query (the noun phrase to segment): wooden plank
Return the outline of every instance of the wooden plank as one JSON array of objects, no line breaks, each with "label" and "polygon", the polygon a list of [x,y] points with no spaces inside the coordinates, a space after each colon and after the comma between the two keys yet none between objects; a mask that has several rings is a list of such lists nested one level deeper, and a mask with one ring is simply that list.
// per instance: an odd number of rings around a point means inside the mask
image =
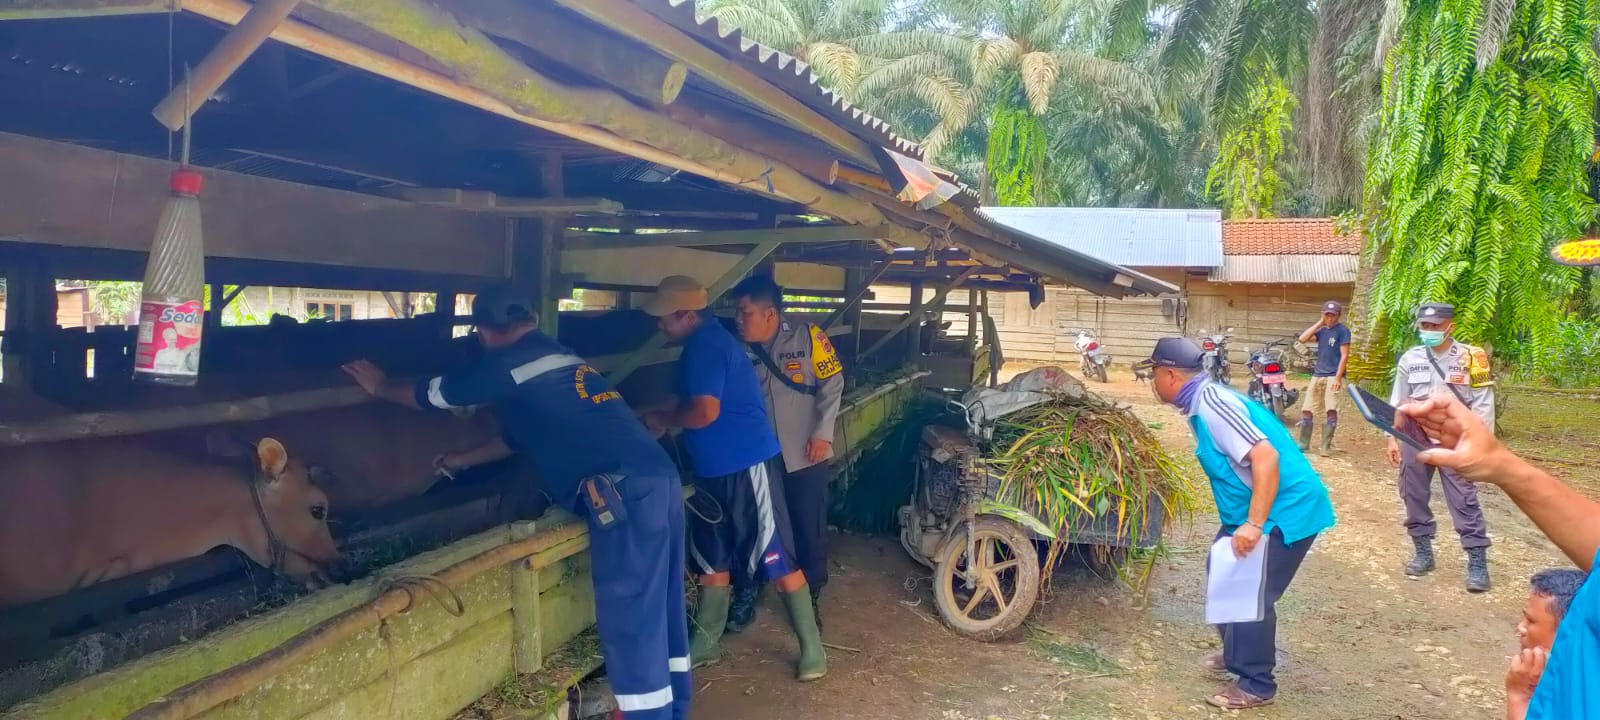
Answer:
[{"label": "wooden plank", "polygon": [[761,78],[742,64],[728,59],[702,43],[627,0],[556,0],[562,5],[688,65],[695,73],[727,89],[746,97],[764,110],[825,141],[852,159],[869,167],[877,167],[876,158],[867,144],[788,93]]},{"label": "wooden plank", "polygon": [[[201,201],[207,256],[405,270],[496,278],[504,276],[504,219],[215,170],[202,169],[206,180]],[[173,163],[0,132],[0,197],[0,237],[75,247],[149,252],[151,231],[169,195],[167,186]]]},{"label": "wooden plank", "polygon": [[344,387],[288,393],[240,400],[136,411],[120,411],[76,414],[25,423],[0,424],[0,448],[67,440],[140,434],[193,426],[253,421],[292,413],[364,404],[372,398],[358,387]]},{"label": "wooden plank", "polygon": [[448,10],[465,24],[490,35],[514,41],[542,55],[601,81],[651,105],[672,105],[687,79],[687,65],[670,60],[647,48],[625,42],[617,42],[615,37],[588,23],[578,21],[546,4],[526,2],[510,3],[497,0],[451,0]]},{"label": "wooden plank", "polygon": [[0,20],[29,20],[74,18],[163,13],[172,11],[171,0],[0,0]]},{"label": "wooden plank", "polygon": [[592,250],[649,247],[693,247],[727,245],[753,245],[775,240],[784,243],[821,243],[868,239],[873,233],[861,227],[832,225],[813,227],[791,227],[725,231],[656,233],[652,234],[617,234],[589,233],[567,235],[563,249],[574,250]]}]

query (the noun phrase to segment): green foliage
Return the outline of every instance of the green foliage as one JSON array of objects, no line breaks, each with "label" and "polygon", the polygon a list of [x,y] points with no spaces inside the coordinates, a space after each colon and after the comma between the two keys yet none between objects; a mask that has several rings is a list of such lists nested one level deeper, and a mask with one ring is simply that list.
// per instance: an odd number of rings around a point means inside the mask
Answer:
[{"label": "green foliage", "polygon": [[1388,320],[1396,344],[1408,341],[1411,310],[1422,301],[1454,301],[1460,337],[1507,347],[1522,339],[1532,348],[1551,346],[1578,273],[1546,261],[1551,242],[1572,238],[1593,221],[1595,204],[1588,196],[1587,166],[1594,139],[1594,106],[1600,71],[1592,44],[1597,29],[1595,0],[1526,0],[1500,11],[1479,0],[1410,0],[1392,23],[1397,41],[1385,60],[1381,132],[1369,155],[1366,184],[1374,249],[1387,261],[1378,272],[1371,300],[1373,312]]},{"label": "green foliage", "polygon": [[1206,195],[1220,200],[1228,217],[1270,218],[1283,199],[1284,187],[1279,170],[1286,136],[1291,129],[1291,115],[1297,103],[1284,81],[1271,72],[1261,72],[1244,108],[1241,121],[1224,135],[1219,145],[1218,156],[1206,178]]},{"label": "green foliage", "polygon": [[1047,143],[1043,126],[1039,118],[1019,102],[1021,89],[1014,85],[1013,100],[996,105],[992,117],[987,152],[987,170],[994,184],[998,204],[1002,206],[1032,206],[1038,203],[1038,188],[1046,157]]},{"label": "green foliage", "polygon": [[1513,347],[1512,351],[1518,358],[1516,375],[1520,380],[1562,387],[1578,387],[1587,388],[1600,387],[1600,319],[1578,320],[1574,319],[1560,322],[1555,331],[1541,347]]},{"label": "green foliage", "polygon": [[127,281],[85,281],[84,286],[89,288],[96,313],[102,323],[121,324],[126,316],[138,307],[141,301],[142,283]]}]

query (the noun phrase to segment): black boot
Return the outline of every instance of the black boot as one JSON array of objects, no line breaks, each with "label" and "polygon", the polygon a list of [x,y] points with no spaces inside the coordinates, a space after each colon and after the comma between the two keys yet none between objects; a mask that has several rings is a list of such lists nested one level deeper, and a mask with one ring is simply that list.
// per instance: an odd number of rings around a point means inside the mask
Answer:
[{"label": "black boot", "polygon": [[1411,577],[1420,577],[1434,571],[1436,563],[1432,544],[1433,536],[1412,536],[1415,552],[1413,559],[1405,566],[1405,574]]},{"label": "black boot", "polygon": [[1466,589],[1472,593],[1478,593],[1487,592],[1492,585],[1487,563],[1487,547],[1467,548],[1468,564],[1466,579]]},{"label": "black boot", "polygon": [[752,624],[765,589],[765,585],[752,584],[735,587],[726,625],[727,632],[737,634],[748,628]]},{"label": "black boot", "polygon": [[1299,432],[1298,441],[1298,445],[1302,452],[1307,452],[1310,450],[1313,430],[1313,419],[1308,415],[1304,415],[1298,425]]},{"label": "black boot", "polygon": [[1326,456],[1330,454],[1332,449],[1332,443],[1337,426],[1336,422],[1331,421],[1326,423],[1321,443],[1320,454]]}]

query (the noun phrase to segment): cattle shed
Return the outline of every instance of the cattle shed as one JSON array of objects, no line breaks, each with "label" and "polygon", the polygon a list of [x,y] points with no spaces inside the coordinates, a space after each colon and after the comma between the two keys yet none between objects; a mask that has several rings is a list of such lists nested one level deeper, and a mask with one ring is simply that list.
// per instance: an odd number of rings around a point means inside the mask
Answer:
[{"label": "cattle shed", "polygon": [[[1172,284],[995,222],[958,177],[927,162],[918,146],[820,85],[802,62],[745,40],[736,29],[697,19],[690,0],[259,0],[0,0],[0,97],[11,99],[0,119],[0,271],[4,278],[0,454],[44,447],[81,457],[128,438],[163,458],[180,458],[214,436],[272,427],[366,457],[422,452],[340,375],[339,364],[367,356],[399,376],[424,377],[474,355],[462,311],[473,292],[508,282],[539,298],[541,326],[618,383],[629,403],[646,404],[668,392],[675,353],[634,306],[664,274],[693,274],[719,295],[750,273],[772,273],[832,334],[852,383],[838,430],[843,448],[865,448],[915,393],[933,363],[918,324],[960,291],[967,318],[987,317],[1011,296],[1040,299],[1047,283],[1116,299],[1174,292]],[[0,608],[0,718],[447,718],[514,673],[548,688],[550,705],[596,664],[583,523],[555,511],[532,517],[527,478],[512,466],[355,511],[331,507],[342,551],[367,558],[362,578],[311,593],[289,586],[237,552],[218,550]],[[190,163],[202,172],[207,324],[198,386],[186,388],[132,382],[134,330],[120,321],[69,321],[91,311],[78,282],[140,281],[182,139],[169,128],[191,125]],[[239,299],[277,308],[264,289],[296,292],[286,310],[316,309],[313,322],[239,322]],[[388,318],[360,319],[340,308],[346,295],[389,303]],[[862,313],[874,286],[910,288],[906,303]],[[961,351],[972,357],[999,340],[973,323]],[[413,478],[355,478],[395,485]]]}]

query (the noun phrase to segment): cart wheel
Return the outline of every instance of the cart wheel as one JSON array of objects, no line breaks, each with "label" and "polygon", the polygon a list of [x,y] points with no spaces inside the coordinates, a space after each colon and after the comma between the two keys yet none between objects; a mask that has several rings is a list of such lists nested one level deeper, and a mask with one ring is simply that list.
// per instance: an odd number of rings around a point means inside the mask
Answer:
[{"label": "cart wheel", "polygon": [[974,586],[969,590],[962,575],[969,565],[967,537],[959,534],[952,538],[939,553],[934,573],[934,596],[939,613],[949,627],[962,636],[984,642],[994,641],[1019,627],[1028,616],[1038,597],[1040,574],[1037,551],[1029,535],[1016,523],[996,517],[979,517],[973,527],[976,561],[973,566],[975,577]]},{"label": "cart wheel", "polygon": [[1124,547],[1093,546],[1084,548],[1084,554],[1088,564],[1093,571],[1102,578],[1113,579],[1118,577],[1119,568],[1125,564],[1129,554],[1128,549]]}]

